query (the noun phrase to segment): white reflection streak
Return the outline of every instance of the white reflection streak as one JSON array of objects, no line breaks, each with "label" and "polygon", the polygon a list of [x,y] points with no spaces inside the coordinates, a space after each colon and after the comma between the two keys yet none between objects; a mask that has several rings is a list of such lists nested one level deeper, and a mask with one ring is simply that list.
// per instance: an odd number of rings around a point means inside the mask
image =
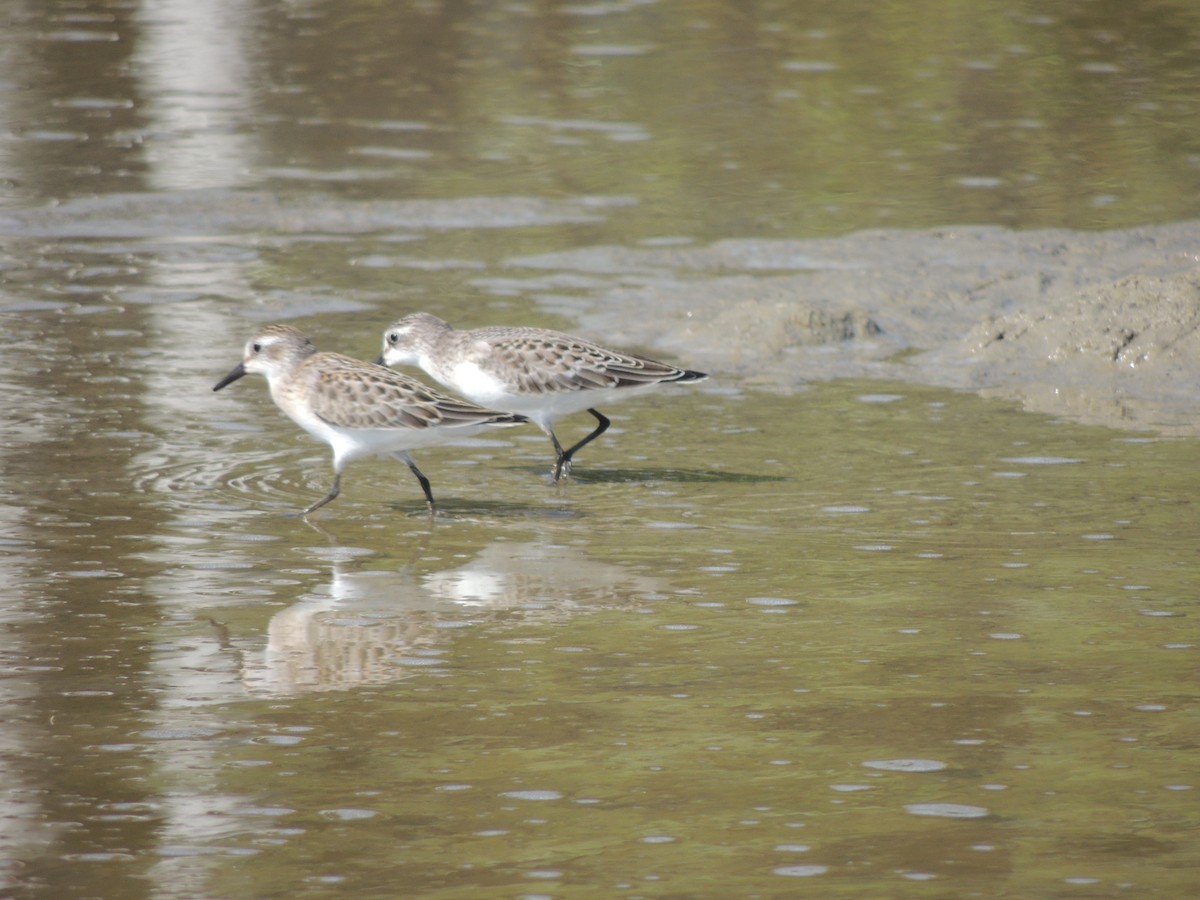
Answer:
[{"label": "white reflection streak", "polygon": [[[227,188],[245,183],[256,151],[247,127],[253,106],[253,70],[244,50],[252,45],[253,4],[247,0],[143,0],[138,11],[139,36],[134,62],[149,128],[145,146],[148,187],[160,190]],[[148,752],[159,760],[159,776],[172,786],[164,797],[159,861],[150,869],[151,896],[205,895],[210,864],[205,859],[221,836],[237,832],[239,798],[212,790],[211,742],[222,743],[221,722],[208,722],[205,707],[244,696],[238,667],[227,648],[215,641],[183,642],[163,651],[156,663],[165,692],[157,716],[163,728],[211,726],[213,737],[190,740],[151,738]],[[153,309],[170,365],[147,369],[143,397],[150,421],[185,423],[195,418],[195,394],[209,386],[214,347],[227,347],[235,359],[243,337],[228,334],[235,324],[185,304]],[[202,254],[199,264],[189,265],[185,253],[148,273],[149,282],[168,289],[212,291],[218,282],[227,293],[236,294],[243,279],[239,262],[216,262]],[[134,461],[135,471],[154,470],[154,459]],[[168,440],[167,460],[177,459],[178,440]],[[166,432],[186,442],[186,426]],[[203,461],[204,448],[193,451]],[[176,594],[164,589],[163,600]]]},{"label": "white reflection streak", "polygon": [[[12,546],[0,554],[0,582],[8,585],[6,603],[0,613],[0,659],[4,660],[5,677],[0,679],[0,705],[10,712],[0,734],[0,784],[5,785],[0,797],[0,891],[8,892],[21,883],[21,867],[17,861],[36,857],[40,851],[54,843],[68,826],[49,822],[41,802],[43,790],[28,774],[35,766],[22,766],[20,762],[38,758],[48,740],[48,730],[30,723],[31,702],[40,689],[36,676],[21,676],[19,662],[29,659],[30,651],[20,628],[12,627],[22,620],[35,620],[36,616],[25,604],[24,591],[12,587],[29,581],[23,553],[18,554]],[[0,506],[0,533],[11,535],[27,533],[16,514],[17,506]]]},{"label": "white reflection streak", "polygon": [[253,70],[243,51],[254,44],[250,32],[254,6],[249,0],[143,0],[138,15],[141,32],[135,57],[141,92],[149,101],[144,111],[153,124],[145,149],[152,186],[165,190],[237,186],[246,180],[252,156],[251,138],[243,132],[253,105]]},{"label": "white reflection streak", "polygon": [[[149,188],[163,191],[230,188],[241,185],[251,176],[257,149],[251,128],[257,75],[247,49],[255,47],[256,4],[249,0],[143,0],[137,12],[138,40],[133,59],[148,125],[144,150]],[[145,270],[147,292],[160,291],[164,299],[147,307],[160,363],[144,367],[142,398],[148,418],[163,435],[162,446],[132,462],[131,477],[145,481],[146,473],[177,472],[189,477],[180,485],[162,477],[161,489],[182,491],[191,486],[201,498],[224,474],[207,441],[194,439],[212,425],[197,420],[198,403],[221,408],[210,394],[211,384],[237,360],[248,329],[239,319],[214,311],[210,305],[174,301],[192,295],[248,296],[245,267],[255,259],[252,250],[232,254],[226,246],[232,239],[190,238],[185,220],[162,238],[166,251],[156,254]],[[228,409],[228,398],[221,398],[221,406]]]}]

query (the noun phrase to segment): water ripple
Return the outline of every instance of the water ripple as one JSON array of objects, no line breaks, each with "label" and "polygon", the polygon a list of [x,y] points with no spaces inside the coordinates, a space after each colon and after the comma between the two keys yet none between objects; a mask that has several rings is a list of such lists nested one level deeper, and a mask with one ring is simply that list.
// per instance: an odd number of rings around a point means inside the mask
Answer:
[{"label": "water ripple", "polygon": [[316,499],[329,486],[315,476],[319,470],[321,478],[329,474],[324,468],[313,469],[313,481],[307,476],[311,466],[298,464],[293,456],[270,450],[240,452],[235,459],[219,452],[176,454],[157,452],[142,455],[135,463],[134,489],[142,493],[170,495],[173,500],[186,500],[207,506],[242,506],[267,502],[301,508]]}]

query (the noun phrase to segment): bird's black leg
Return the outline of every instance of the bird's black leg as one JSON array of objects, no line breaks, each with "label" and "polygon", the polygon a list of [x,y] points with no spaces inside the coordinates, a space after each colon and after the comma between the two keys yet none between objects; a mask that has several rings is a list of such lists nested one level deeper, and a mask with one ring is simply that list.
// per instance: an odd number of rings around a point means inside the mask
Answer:
[{"label": "bird's black leg", "polygon": [[552,430],[548,430],[550,436],[556,453],[556,459],[553,471],[553,477],[555,482],[560,481],[564,473],[564,466],[569,473],[569,465],[566,457],[566,453]]},{"label": "bird's black leg", "polygon": [[436,512],[436,508],[430,482],[426,476],[421,472],[407,451],[403,451],[394,455],[408,466],[419,482],[422,488],[431,515]]},{"label": "bird's black leg", "polygon": [[596,429],[567,450],[563,451],[557,439],[551,434],[558,455],[555,470],[555,481],[559,480],[565,475],[569,475],[573,455],[584,446],[605,432],[611,424],[609,419],[594,408],[586,410],[597,419],[598,425]]},{"label": "bird's black leg", "polygon": [[341,472],[335,473],[335,479],[331,488],[327,495],[315,503],[311,505],[302,512],[300,516],[307,516],[335,499],[339,495]]}]

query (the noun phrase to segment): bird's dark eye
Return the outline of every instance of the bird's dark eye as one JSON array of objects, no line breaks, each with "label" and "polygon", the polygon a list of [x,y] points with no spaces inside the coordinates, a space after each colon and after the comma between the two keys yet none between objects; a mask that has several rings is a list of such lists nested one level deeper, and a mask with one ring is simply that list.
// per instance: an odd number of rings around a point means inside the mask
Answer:
[{"label": "bird's dark eye", "polygon": [[252,350],[256,353],[261,352],[262,348],[262,344],[258,342],[254,342],[252,346]]},{"label": "bird's dark eye", "polygon": [[386,339],[389,344],[394,345],[399,342],[400,336],[399,332],[391,332],[387,335]]}]

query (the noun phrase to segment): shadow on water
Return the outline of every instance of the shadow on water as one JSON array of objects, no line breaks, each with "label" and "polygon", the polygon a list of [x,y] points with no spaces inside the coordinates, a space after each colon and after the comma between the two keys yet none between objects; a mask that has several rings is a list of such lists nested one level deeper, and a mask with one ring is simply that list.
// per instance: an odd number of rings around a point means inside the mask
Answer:
[{"label": "shadow on water", "polygon": [[[584,467],[573,468],[569,481],[562,486],[567,489],[572,482],[580,485],[593,484],[616,484],[666,482],[681,483],[698,483],[753,484],[788,481],[787,477],[721,470],[688,469],[671,467],[624,467],[595,469]],[[522,466],[509,466],[509,470],[541,474],[544,469]]]},{"label": "shadow on water", "polygon": [[431,516],[426,506],[420,503],[386,503],[384,507],[408,518],[419,519],[423,518],[433,525],[482,519],[514,520],[561,519],[581,516],[581,511],[560,506],[550,506],[514,503],[501,500],[476,499],[461,497],[452,497],[447,499],[437,499],[437,511]]}]

